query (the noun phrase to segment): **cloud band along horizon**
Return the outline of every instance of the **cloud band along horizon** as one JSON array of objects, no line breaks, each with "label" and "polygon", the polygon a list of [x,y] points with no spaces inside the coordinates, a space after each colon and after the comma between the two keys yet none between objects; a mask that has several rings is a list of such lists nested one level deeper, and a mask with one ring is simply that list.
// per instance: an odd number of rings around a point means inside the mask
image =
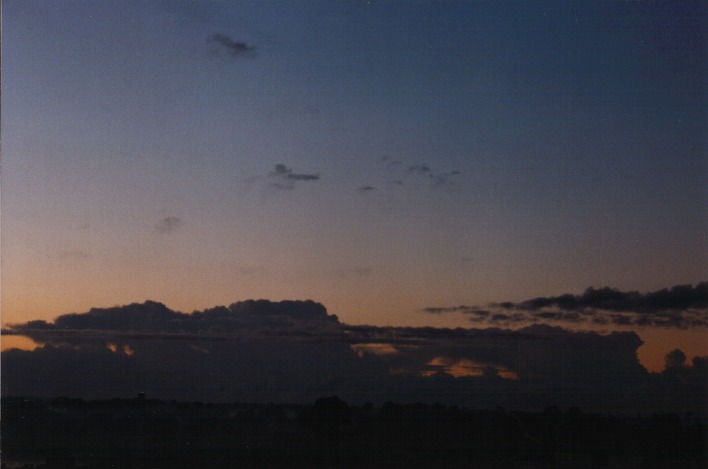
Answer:
[{"label": "cloud band along horizon", "polygon": [[452,404],[530,408],[552,405],[577,405],[587,409],[657,410],[679,408],[705,412],[705,400],[698,398],[705,389],[706,357],[696,357],[686,366],[683,352],[673,351],[664,373],[648,373],[638,361],[636,352],[642,341],[634,332],[615,332],[604,335],[593,332],[575,332],[544,325],[534,325],[517,330],[416,327],[356,326],[345,324],[315,301],[285,301],[249,300],[186,314],[174,311],[162,304],[152,301],[59,316],[52,322],[34,321],[6,326],[2,334],[24,335],[43,345],[33,351],[9,350],[2,354],[3,379],[2,390],[7,395],[62,395],[93,398],[105,398],[144,392],[159,398],[215,401],[308,402],[319,396],[337,394],[352,402],[395,400],[404,401],[444,401]]}]

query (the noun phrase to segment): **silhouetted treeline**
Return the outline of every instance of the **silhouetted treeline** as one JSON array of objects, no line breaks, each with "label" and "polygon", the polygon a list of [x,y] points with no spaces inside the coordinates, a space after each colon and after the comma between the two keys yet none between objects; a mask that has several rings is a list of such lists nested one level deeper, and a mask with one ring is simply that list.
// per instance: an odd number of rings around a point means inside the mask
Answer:
[{"label": "silhouetted treeline", "polygon": [[649,415],[632,417],[582,413],[580,409],[549,408],[541,412],[514,412],[500,408],[483,410],[440,405],[385,403],[381,405],[351,406],[335,396],[318,399],[313,405],[219,404],[156,401],[139,394],[136,398],[89,401],[61,397],[50,401],[17,397],[2,398],[2,445],[3,467],[65,468],[282,467],[575,467],[708,468],[708,435],[703,417],[688,415]]}]

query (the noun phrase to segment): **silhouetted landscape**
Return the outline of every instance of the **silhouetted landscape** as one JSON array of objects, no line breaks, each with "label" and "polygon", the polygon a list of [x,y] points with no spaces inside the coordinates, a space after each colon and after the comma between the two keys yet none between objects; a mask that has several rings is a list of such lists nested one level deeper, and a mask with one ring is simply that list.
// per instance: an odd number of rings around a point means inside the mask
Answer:
[{"label": "silhouetted landscape", "polygon": [[706,420],[694,415],[658,414],[638,416],[614,416],[607,414],[584,413],[581,409],[551,407],[536,413],[501,409],[475,409],[438,404],[394,403],[351,405],[334,396],[320,398],[310,405],[184,402],[150,399],[143,395],[130,399],[85,400],[62,397],[50,400],[6,396],[2,400],[2,443],[3,467],[44,468],[281,467],[484,467],[701,468],[708,464]]}]

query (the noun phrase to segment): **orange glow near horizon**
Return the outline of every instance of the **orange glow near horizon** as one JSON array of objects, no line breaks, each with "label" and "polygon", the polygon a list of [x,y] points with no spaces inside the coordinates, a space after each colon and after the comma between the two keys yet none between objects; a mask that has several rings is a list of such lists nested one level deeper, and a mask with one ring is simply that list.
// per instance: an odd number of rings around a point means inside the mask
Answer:
[{"label": "orange glow near horizon", "polygon": [[384,343],[366,343],[364,344],[354,344],[351,346],[353,350],[357,352],[360,357],[367,353],[381,356],[382,355],[390,355],[398,353],[398,351],[395,347],[390,344]]},{"label": "orange glow near horizon", "polygon": [[1,351],[4,351],[12,349],[17,349],[30,351],[42,346],[31,339],[26,337],[17,335],[2,335],[2,339],[0,341],[0,346]]},{"label": "orange glow near horizon", "polygon": [[[456,377],[483,376],[486,365],[467,359],[451,359],[447,357],[436,357],[428,363],[428,365],[440,367],[448,374]],[[515,371],[497,368],[496,373],[500,378],[517,380],[518,376]],[[422,373],[423,376],[431,376],[436,373],[433,371],[427,371]]]}]

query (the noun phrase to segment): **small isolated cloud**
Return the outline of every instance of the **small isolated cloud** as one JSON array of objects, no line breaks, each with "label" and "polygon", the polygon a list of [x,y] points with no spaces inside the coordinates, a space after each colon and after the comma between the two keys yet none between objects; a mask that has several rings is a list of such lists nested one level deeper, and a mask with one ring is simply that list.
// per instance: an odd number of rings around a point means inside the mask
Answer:
[{"label": "small isolated cloud", "polygon": [[182,225],[182,221],[180,218],[173,216],[169,216],[164,218],[156,225],[156,229],[158,233],[163,234],[171,233],[178,229]]},{"label": "small isolated cloud", "polygon": [[436,173],[429,173],[428,175],[432,180],[434,185],[441,185],[447,183],[450,177],[456,176],[461,174],[461,172],[456,170],[451,171]]},{"label": "small isolated cloud", "polygon": [[357,190],[360,192],[368,192],[375,191],[376,189],[376,188],[370,185],[364,185],[366,186],[359,187]]},{"label": "small isolated cloud", "polygon": [[319,174],[301,174],[295,173],[289,168],[283,164],[275,164],[275,174],[283,177],[289,180],[300,180],[304,181],[317,180],[320,178]]},{"label": "small isolated cloud", "polygon": [[708,282],[702,282],[694,287],[690,285],[680,285],[650,293],[626,292],[607,287],[598,289],[589,288],[581,295],[566,294],[553,297],[539,297],[517,303],[511,302],[493,303],[483,307],[454,306],[450,307],[427,307],[422,310],[431,314],[452,313],[469,314],[472,321],[479,322],[481,318],[494,325],[545,323],[579,324],[588,323],[603,325],[668,328],[681,328],[708,327]]},{"label": "small isolated cloud", "polygon": [[223,53],[230,57],[250,57],[254,55],[254,47],[249,45],[244,42],[234,41],[230,36],[218,33],[215,33],[207,38],[207,42],[210,46],[211,53],[215,55],[219,55]]},{"label": "small isolated cloud", "polygon": [[409,166],[408,171],[419,175],[429,174],[431,170],[430,167],[425,164],[420,164],[422,165],[415,165]]},{"label": "small isolated cloud", "polygon": [[308,182],[320,180],[320,173],[297,173],[295,172],[284,164],[276,164],[273,171],[269,173],[269,177],[272,181],[271,186],[283,190],[294,190],[296,182]]},{"label": "small isolated cloud", "polygon": [[408,172],[420,176],[424,176],[432,180],[434,185],[440,185],[446,183],[450,177],[456,176],[461,174],[461,172],[457,170],[443,171],[434,170],[426,164],[422,164],[418,165],[412,165],[408,167]]}]

